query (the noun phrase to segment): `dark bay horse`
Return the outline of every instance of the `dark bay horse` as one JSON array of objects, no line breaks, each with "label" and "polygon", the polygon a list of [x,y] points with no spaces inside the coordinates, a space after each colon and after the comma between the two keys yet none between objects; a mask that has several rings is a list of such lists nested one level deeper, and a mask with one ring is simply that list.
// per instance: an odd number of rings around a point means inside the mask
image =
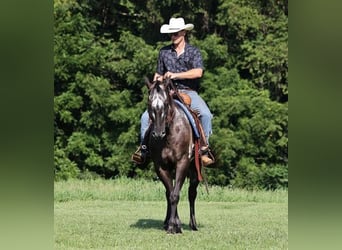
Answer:
[{"label": "dark bay horse", "polygon": [[180,196],[180,191],[187,176],[189,177],[188,197],[190,208],[190,221],[189,225],[192,230],[197,230],[195,215],[195,201],[197,194],[197,187],[199,183],[198,177],[192,157],[194,142],[193,132],[190,124],[184,112],[174,101],[170,94],[170,84],[171,80],[156,81],[151,83],[146,78],[146,83],[149,89],[148,110],[149,116],[151,120],[151,124],[148,141],[150,152],[150,156],[154,164],[157,175],[164,185],[166,189],[167,208],[166,217],[164,221],[164,229],[169,233],[182,233],[181,226],[181,222],[178,215],[177,208]]}]

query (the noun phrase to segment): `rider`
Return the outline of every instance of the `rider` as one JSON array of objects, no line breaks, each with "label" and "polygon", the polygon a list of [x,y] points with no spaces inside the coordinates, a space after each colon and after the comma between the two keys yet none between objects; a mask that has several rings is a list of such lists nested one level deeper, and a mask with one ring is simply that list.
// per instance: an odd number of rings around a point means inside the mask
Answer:
[{"label": "rider", "polygon": [[[201,148],[202,152],[202,160],[204,167],[214,163],[214,160],[209,157],[208,150],[208,141],[209,137],[212,132],[212,125],[211,123],[212,115],[207,105],[197,92],[199,88],[199,79],[202,77],[204,68],[203,66],[202,57],[199,49],[189,44],[186,37],[187,31],[192,30],[195,26],[192,24],[185,24],[184,19],[180,17],[181,18],[171,18],[168,24],[161,25],[160,32],[163,33],[168,33],[171,38],[172,44],[168,46],[164,47],[160,50],[157,65],[157,69],[153,80],[161,80],[168,77],[173,80],[174,84],[180,92],[186,93],[191,99],[191,108],[199,112],[202,125],[206,139],[206,145]],[[145,162],[147,151],[147,147],[144,142],[144,137],[149,125],[149,116],[146,110],[141,117],[141,140],[142,144],[132,158],[136,164],[141,164]]]}]

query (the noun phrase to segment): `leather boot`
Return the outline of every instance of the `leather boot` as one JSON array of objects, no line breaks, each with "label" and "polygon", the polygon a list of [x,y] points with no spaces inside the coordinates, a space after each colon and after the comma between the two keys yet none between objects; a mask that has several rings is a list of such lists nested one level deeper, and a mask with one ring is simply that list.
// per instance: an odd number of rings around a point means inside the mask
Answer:
[{"label": "leather boot", "polygon": [[202,162],[204,167],[206,167],[210,165],[215,163],[215,161],[208,157],[210,156],[207,155],[202,155],[201,158]]},{"label": "leather boot", "polygon": [[147,161],[148,153],[147,147],[148,143],[149,134],[151,129],[151,124],[146,131],[142,141],[141,144],[136,151],[132,156],[131,159],[135,164],[140,165],[144,165],[148,163]]},{"label": "leather boot", "polygon": [[207,146],[201,149],[202,156],[201,154],[201,160],[204,167],[206,167],[215,163],[215,160],[213,156],[210,152],[210,150],[208,146]]}]

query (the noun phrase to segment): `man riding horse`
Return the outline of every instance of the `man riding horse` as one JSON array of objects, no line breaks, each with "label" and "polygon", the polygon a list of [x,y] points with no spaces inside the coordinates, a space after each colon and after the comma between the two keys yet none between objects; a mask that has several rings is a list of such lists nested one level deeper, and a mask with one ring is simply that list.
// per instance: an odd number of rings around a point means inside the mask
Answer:
[{"label": "man riding horse", "polygon": [[[157,65],[157,69],[153,81],[161,80],[168,78],[172,80],[174,85],[180,93],[184,93],[191,98],[190,108],[199,113],[199,116],[204,133],[204,145],[201,145],[201,159],[204,167],[214,163],[214,159],[212,159],[208,153],[209,149],[209,137],[212,132],[212,125],[211,121],[213,117],[208,107],[202,98],[198,95],[199,83],[200,78],[202,77],[204,68],[201,54],[199,49],[189,44],[186,33],[194,28],[194,24],[185,24],[184,19],[180,17],[181,18],[171,18],[168,24],[161,25],[160,32],[169,34],[171,39],[172,44],[168,46],[164,47],[160,50]],[[141,145],[132,157],[133,161],[137,164],[142,164],[146,161],[146,157],[148,153],[148,147],[145,134],[149,127],[150,123],[148,112],[146,110],[141,117]]]}]

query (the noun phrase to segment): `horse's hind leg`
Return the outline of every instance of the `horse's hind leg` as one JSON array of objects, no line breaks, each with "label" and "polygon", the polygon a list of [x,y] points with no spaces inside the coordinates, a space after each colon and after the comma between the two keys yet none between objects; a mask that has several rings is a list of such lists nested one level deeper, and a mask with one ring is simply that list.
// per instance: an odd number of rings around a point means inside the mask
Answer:
[{"label": "horse's hind leg", "polygon": [[197,188],[199,183],[197,175],[195,170],[190,170],[190,184],[188,190],[188,197],[190,209],[190,220],[189,225],[192,230],[197,231],[197,225],[195,215],[195,200],[197,196]]},{"label": "horse's hind leg", "polygon": [[176,208],[175,222],[176,228],[176,232],[181,233],[182,233],[181,226],[181,221],[178,215],[178,208]]}]

